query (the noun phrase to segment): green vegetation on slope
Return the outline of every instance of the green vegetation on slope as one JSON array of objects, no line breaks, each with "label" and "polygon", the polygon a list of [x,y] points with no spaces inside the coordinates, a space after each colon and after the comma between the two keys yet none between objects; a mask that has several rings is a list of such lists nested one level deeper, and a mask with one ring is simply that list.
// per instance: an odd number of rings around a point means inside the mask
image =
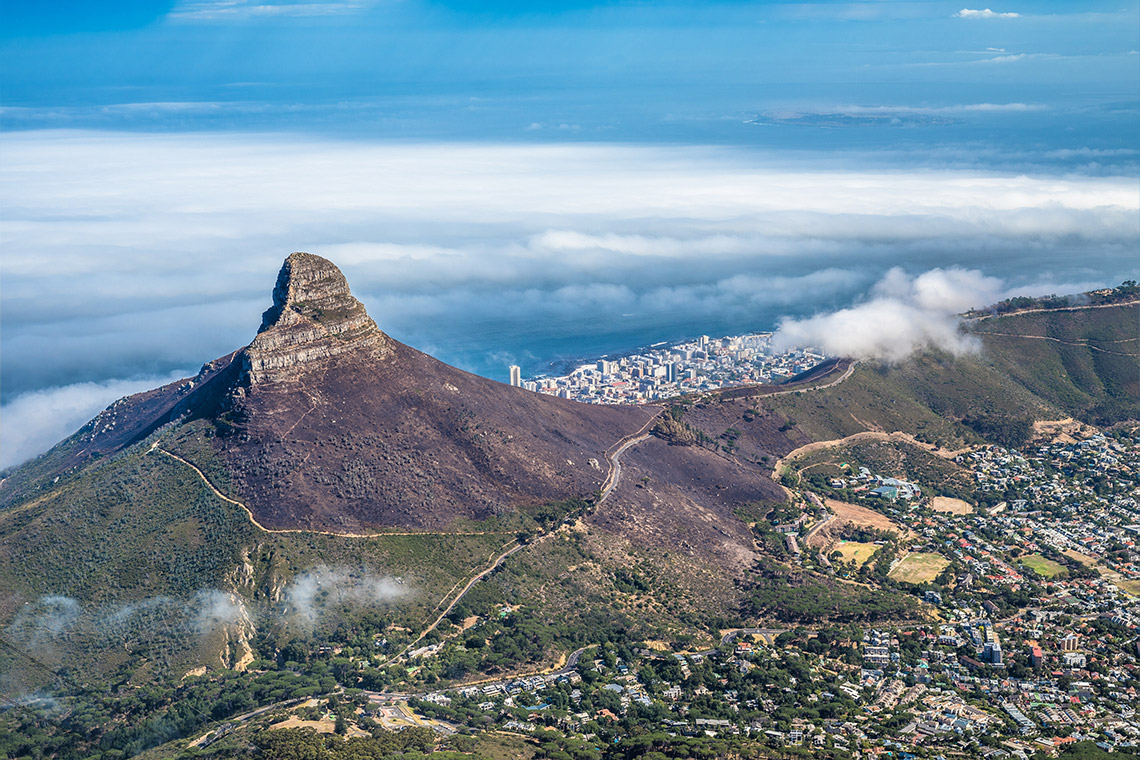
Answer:
[{"label": "green vegetation on slope", "polygon": [[[828,482],[830,478],[850,476],[857,473],[859,467],[866,467],[874,474],[887,477],[893,477],[917,483],[924,492],[970,500],[975,498],[975,485],[970,472],[949,459],[903,441],[870,440],[854,442],[810,452],[794,459],[789,463],[815,491],[849,501],[856,497],[855,493],[839,491],[833,494]],[[849,469],[841,468],[842,464],[849,464]]]},{"label": "green vegetation on slope", "polygon": [[1033,420],[1058,419],[1071,416],[1100,426],[1136,417],[1140,403],[1140,356],[1136,337],[1140,308],[1135,303],[1094,309],[1013,315],[974,322],[969,327],[982,339],[983,349],[976,355],[957,357],[936,351],[923,352],[898,365],[862,363],[847,381],[824,393],[802,393],[766,398],[761,403],[794,421],[796,428],[813,440],[832,440],[870,429],[910,432],[919,440],[953,450],[984,439],[1014,448],[1028,441]]},{"label": "green vegetation on slope", "polygon": [[1068,415],[1096,425],[1105,425],[1137,417],[1137,400],[1140,396],[1140,339],[1138,327],[1140,312],[1135,304],[1075,311],[1034,313],[980,321],[973,328],[984,340],[991,365],[1034,394],[1050,402]]}]

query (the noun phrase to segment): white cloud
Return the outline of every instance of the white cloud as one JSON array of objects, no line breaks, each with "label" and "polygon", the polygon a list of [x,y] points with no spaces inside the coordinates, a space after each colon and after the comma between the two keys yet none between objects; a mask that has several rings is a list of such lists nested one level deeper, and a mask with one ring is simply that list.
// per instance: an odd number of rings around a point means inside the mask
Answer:
[{"label": "white cloud", "polygon": [[66,596],[52,594],[41,596],[38,600],[24,605],[16,616],[8,632],[17,634],[18,638],[34,642],[56,637],[73,627],[81,614],[81,607],[78,601]]},{"label": "white cloud", "polygon": [[313,17],[339,15],[356,12],[370,7],[376,3],[368,0],[341,0],[330,2],[281,1],[271,2],[264,0],[181,0],[167,15],[168,19],[175,21],[218,21],[273,17]]},{"label": "white cloud", "polygon": [[386,604],[406,595],[409,591],[402,581],[393,577],[376,575],[370,571],[319,565],[295,577],[285,589],[286,614],[304,627],[311,626],[323,616],[343,606],[372,606]]},{"label": "white cloud", "polygon": [[840,106],[835,109],[834,113],[857,114],[896,113],[903,114],[947,114],[970,113],[1011,112],[1031,112],[1048,110],[1049,107],[1043,104],[1014,103],[987,103],[959,104],[943,106],[892,106],[888,105],[876,106],[862,106],[856,105]]},{"label": "white cloud", "polygon": [[976,61],[973,63],[980,64],[1001,64],[1015,62],[1025,60],[1034,57],[1041,57],[1022,53],[1020,54],[1015,54],[1003,55]]},{"label": "white cloud", "polygon": [[104,382],[84,382],[56,388],[49,388],[19,395],[0,408],[0,468],[9,467],[45,451],[57,442],[72,434],[112,402],[124,396],[157,387],[190,374],[181,372],[170,376],[137,378]]},{"label": "white cloud", "polygon": [[976,340],[960,332],[957,313],[972,306],[983,306],[991,302],[1000,290],[1000,281],[975,270],[935,269],[916,277],[909,276],[900,268],[894,268],[874,287],[872,298],[855,306],[803,319],[783,320],[772,340],[777,347],[813,346],[831,354],[862,359],[876,359],[898,362],[921,348],[936,347],[958,355],[977,349]]},{"label": "white cloud", "polygon": [[901,65],[908,67],[965,67],[999,65],[1008,64],[1024,61],[1043,60],[1058,60],[1071,57],[1054,53],[1019,53],[1001,55],[969,61],[958,61],[909,62]]},{"label": "white cloud", "polygon": [[238,624],[251,622],[250,614],[241,597],[234,593],[211,589],[204,589],[197,592],[187,605],[192,618],[190,623],[199,634],[209,634],[221,628]]},{"label": "white cloud", "polygon": [[[787,157],[742,149],[604,145],[398,144],[271,135],[182,135],[52,131],[1,134],[0,235],[8,242],[0,266],[2,275],[0,463],[12,464],[69,434],[116,397],[159,384],[169,373],[225,354],[251,340],[284,255],[306,249],[338,262],[380,326],[416,347],[439,349],[445,359],[488,374],[483,357],[493,352],[558,351],[555,347],[609,333],[615,347],[630,338],[622,321],[629,312],[667,337],[706,332],[710,323],[765,330],[781,312],[795,316],[848,304],[890,267],[980,269],[1020,286],[1035,272],[1064,281],[1117,277],[1132,268],[1140,230],[1140,198],[1134,178],[959,170],[866,168],[866,158],[790,163]],[[1049,160],[1108,160],[1109,156],[1076,147]],[[975,104],[913,108],[1032,109],[1033,103]],[[945,152],[931,161],[988,162],[992,156]]]},{"label": "white cloud", "polygon": [[987,8],[981,10],[963,9],[956,13],[953,17],[962,18],[974,18],[981,19],[1004,18],[1018,18],[1020,14],[1013,12],[996,12]]},{"label": "white cloud", "polygon": [[867,299],[850,307],[801,319],[787,318],[781,321],[772,343],[779,348],[813,346],[831,354],[853,358],[899,362],[919,350],[936,348],[958,355],[974,352],[981,348],[978,340],[961,329],[960,314],[973,308],[983,308],[1013,295],[1081,292],[1092,287],[1089,283],[1057,283],[1039,282],[1012,288],[1000,278],[988,276],[975,269],[937,268],[913,277],[898,267],[891,269],[872,289]]}]

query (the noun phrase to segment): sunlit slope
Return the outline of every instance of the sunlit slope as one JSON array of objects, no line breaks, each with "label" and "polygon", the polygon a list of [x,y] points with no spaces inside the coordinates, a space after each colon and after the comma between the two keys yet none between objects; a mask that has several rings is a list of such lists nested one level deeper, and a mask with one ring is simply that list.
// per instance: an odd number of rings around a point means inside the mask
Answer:
[{"label": "sunlit slope", "polygon": [[[231,488],[223,465],[207,441],[211,426],[196,421],[135,444],[115,455],[90,464],[49,490],[0,513],[0,624],[8,639],[53,667],[66,666],[78,673],[107,673],[140,655],[160,670],[189,668],[200,664],[233,665],[224,655],[227,637],[250,636],[267,624],[302,630],[311,622],[294,616],[298,602],[296,578],[313,570],[360,577],[371,574],[391,579],[401,593],[383,604],[384,616],[394,623],[418,624],[443,595],[515,534],[509,528],[493,525],[485,535],[398,535],[352,538],[306,532],[270,533],[255,526],[243,508],[218,497],[196,470],[162,452],[168,450],[195,464],[223,494]],[[0,663],[0,676],[7,677],[10,663]]]},{"label": "sunlit slope", "polygon": [[896,366],[862,362],[848,381],[823,393],[791,395],[765,399],[764,404],[789,416],[800,431],[812,440],[831,440],[867,430],[905,431],[920,439],[951,449],[983,439],[1014,445],[1022,441],[1031,421],[1071,417],[1100,426],[1137,418],[1140,395],[1140,359],[1137,346],[1139,308],[1136,303],[1118,306],[1015,315],[977,321],[967,325],[980,339],[981,349],[975,354],[957,357],[938,352],[923,352]]},{"label": "sunlit slope", "polygon": [[1028,314],[984,320],[974,324],[973,328],[984,341],[987,357],[993,366],[1021,386],[1075,418],[1094,424],[1102,425],[1137,418],[1140,393],[1140,305],[1133,304]]}]

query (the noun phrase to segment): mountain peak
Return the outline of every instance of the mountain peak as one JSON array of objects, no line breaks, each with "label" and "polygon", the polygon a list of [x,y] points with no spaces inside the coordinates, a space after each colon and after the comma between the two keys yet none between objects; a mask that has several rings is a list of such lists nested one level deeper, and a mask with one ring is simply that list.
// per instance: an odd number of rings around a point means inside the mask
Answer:
[{"label": "mountain peak", "polygon": [[381,358],[389,352],[389,340],[368,315],[363,305],[351,294],[346,278],[334,264],[322,257],[302,251],[288,255],[279,273],[273,293],[273,305],[263,313],[262,324],[255,339],[245,351],[247,375],[252,383],[292,380],[307,370],[341,354],[356,353],[372,358]]}]

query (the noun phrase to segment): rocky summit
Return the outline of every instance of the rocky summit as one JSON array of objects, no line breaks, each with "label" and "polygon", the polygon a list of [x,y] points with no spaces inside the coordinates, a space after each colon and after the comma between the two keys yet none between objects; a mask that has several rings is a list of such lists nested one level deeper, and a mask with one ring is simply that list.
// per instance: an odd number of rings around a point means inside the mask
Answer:
[{"label": "rocky summit", "polygon": [[351,531],[388,527],[444,529],[458,520],[483,519],[533,505],[588,495],[603,485],[606,451],[617,441],[643,426],[652,413],[644,409],[586,406],[516,388],[453,368],[383,334],[349,290],[343,274],[329,260],[307,253],[293,253],[286,259],[258,334],[233,363],[241,368],[227,395],[212,416],[217,434],[212,441],[240,498],[262,524],[275,528]]},{"label": "rocky summit", "polygon": [[351,293],[345,277],[331,261],[310,253],[296,252],[288,257],[281,268],[273,294],[273,305],[264,312],[262,325],[256,337],[243,353],[244,370],[251,384],[296,380],[307,371],[326,365],[329,359],[347,353],[379,359],[390,353],[390,341],[367,314],[364,307]]}]

